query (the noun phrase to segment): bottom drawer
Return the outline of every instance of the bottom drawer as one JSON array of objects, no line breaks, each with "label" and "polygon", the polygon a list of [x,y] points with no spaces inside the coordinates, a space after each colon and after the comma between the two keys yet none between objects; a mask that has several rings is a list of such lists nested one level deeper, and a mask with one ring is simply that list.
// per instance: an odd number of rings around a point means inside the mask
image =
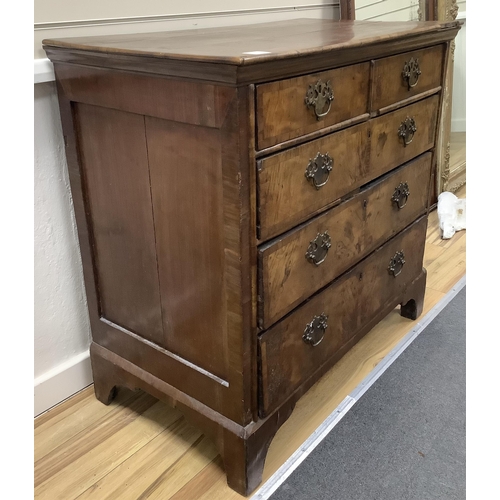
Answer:
[{"label": "bottom drawer", "polygon": [[406,287],[422,273],[423,258],[428,217],[424,216],[375,251],[362,261],[304,304],[259,337],[260,383],[260,414],[263,418],[287,398],[376,316],[404,294]]}]

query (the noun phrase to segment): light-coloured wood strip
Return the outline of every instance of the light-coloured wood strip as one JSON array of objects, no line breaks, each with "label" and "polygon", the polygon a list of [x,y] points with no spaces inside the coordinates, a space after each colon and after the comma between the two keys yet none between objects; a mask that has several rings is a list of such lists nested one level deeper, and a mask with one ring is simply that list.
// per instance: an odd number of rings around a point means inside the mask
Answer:
[{"label": "light-coloured wood strip", "polygon": [[466,132],[452,132],[450,135],[450,172],[452,172],[463,165],[466,161]]},{"label": "light-coloured wood strip", "polygon": [[[35,498],[42,500],[67,500],[76,498],[95,483],[99,481],[120,464],[136,453],[146,444],[167,428],[175,421],[179,419],[179,413],[174,410],[166,413],[164,404],[156,403],[141,414],[130,415],[129,423],[102,437],[96,432],[92,439],[89,443],[84,433],[72,442],[70,447],[64,450],[59,450],[57,463],[52,459],[35,467],[35,477],[42,479],[35,487]],[[77,452],[80,446],[85,448],[83,453]],[[123,478],[126,483],[128,475]]]},{"label": "light-coloured wood strip", "polygon": [[224,481],[225,475],[223,467],[223,463],[221,457],[217,456],[214,460],[207,465],[193,480],[187,483],[171,497],[169,497],[169,500],[182,500],[201,499],[205,494],[211,490],[213,486],[222,480]]},{"label": "light-coloured wood strip", "polygon": [[[208,448],[212,446],[211,454],[216,456],[217,454],[212,444],[201,433],[197,428],[189,424],[184,418],[178,420],[167,429],[149,442],[138,451],[78,497],[78,500],[95,499],[96,497],[102,500],[136,500],[140,498],[153,498],[155,491],[164,483],[167,476],[172,477],[180,460],[188,454],[191,448],[195,457],[205,456]],[[164,405],[165,414],[171,411],[165,403],[158,403]],[[123,477],[127,477],[127,482],[123,481]]]},{"label": "light-coloured wood strip", "polygon": [[[132,418],[130,407],[138,397],[126,389],[119,393],[121,404],[113,403],[107,407],[96,400],[90,391],[86,390],[36,419],[35,454],[41,457],[35,467],[35,476],[45,478],[35,491],[35,499],[65,500],[93,498],[104,499],[221,500],[241,500],[242,497],[228,487],[221,460],[213,443],[187,424],[183,417],[160,401]],[[414,327],[415,322],[401,317],[396,308],[354,347],[316,384],[300,399],[290,418],[278,432],[270,447],[264,471],[264,480],[268,479],[340,403],[373,369],[384,357]],[[430,213],[424,262],[428,273],[423,315],[437,304],[465,273],[466,231],[461,231],[449,240],[441,240],[436,211]],[[465,198],[466,191],[464,186],[455,194]],[[119,407],[127,416],[117,414]],[[50,446],[51,438],[57,444]]]},{"label": "light-coloured wood strip", "polygon": [[429,275],[427,287],[440,291],[444,293],[448,290],[452,288],[457,281],[464,276],[466,269],[465,250],[466,252],[466,240],[465,236],[457,239],[457,243],[447,249],[446,254],[442,254],[442,258],[437,259],[429,265],[428,269]]},{"label": "light-coloured wood strip", "polygon": [[[169,469],[163,473],[159,480],[140,496],[136,500],[166,500],[173,493],[175,493],[191,481],[206,467],[217,458],[218,454],[214,445],[208,438],[203,437],[197,446],[191,448]],[[225,484],[225,475],[221,466],[219,469]]]},{"label": "light-coloured wood strip", "polygon": [[82,432],[74,434],[70,439],[61,446],[55,448],[50,452],[44,456],[42,461],[35,461],[35,487],[43,482],[66,466],[79,458],[92,449],[95,444],[103,441],[127,425],[155,404],[156,400],[152,397],[146,394],[142,394],[139,398],[135,399],[130,405],[116,406],[114,410],[105,414]]},{"label": "light-coloured wood strip", "polygon": [[[75,404],[71,405],[66,402],[60,405],[64,409],[59,411],[47,412],[53,417],[48,419],[42,424],[37,426],[35,430],[35,438],[37,445],[35,448],[35,463],[83,430],[87,430],[97,422],[104,418],[110,418],[111,412],[120,412],[122,408],[127,407],[135,400],[141,396],[141,392],[133,393],[129,391],[119,391],[115,399],[109,406],[91,404],[95,399],[93,386],[75,395]],[[58,406],[53,409],[57,410]]]},{"label": "light-coloured wood strip", "polygon": [[36,436],[38,429],[42,427],[44,424],[53,425],[60,420],[64,418],[67,411],[74,412],[74,410],[82,401],[84,405],[88,404],[87,399],[94,397],[94,392],[93,385],[92,385],[80,391],[76,394],[53,407],[36,417],[34,422],[35,436]]}]

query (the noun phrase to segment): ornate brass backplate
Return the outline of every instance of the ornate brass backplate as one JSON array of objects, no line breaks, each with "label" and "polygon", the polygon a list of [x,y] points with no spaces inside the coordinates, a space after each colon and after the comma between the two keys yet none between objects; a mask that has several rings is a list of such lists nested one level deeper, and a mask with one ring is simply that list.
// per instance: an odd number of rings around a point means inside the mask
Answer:
[{"label": "ornate brass backplate", "polygon": [[328,317],[324,312],[318,316],[314,316],[312,321],[306,325],[302,338],[304,342],[314,347],[321,343],[324,337],[326,330],[328,326],[327,323]]},{"label": "ornate brass backplate", "polygon": [[306,106],[313,109],[318,121],[329,113],[334,96],[330,81],[325,83],[319,80],[315,84],[311,84],[306,92],[305,101]]}]

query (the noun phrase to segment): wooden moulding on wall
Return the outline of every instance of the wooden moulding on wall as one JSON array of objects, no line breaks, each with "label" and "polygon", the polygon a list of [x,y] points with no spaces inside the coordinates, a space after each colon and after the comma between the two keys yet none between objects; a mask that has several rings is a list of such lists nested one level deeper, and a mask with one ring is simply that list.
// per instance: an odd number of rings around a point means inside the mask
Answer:
[{"label": "wooden moulding on wall", "polygon": [[[436,176],[434,184],[434,191],[431,195],[431,205],[436,204],[438,195],[444,191],[455,192],[465,184],[466,165],[464,161],[451,171],[450,163],[452,94],[455,42],[453,39],[448,45],[448,53],[446,59],[445,75],[438,133],[436,151]],[[419,20],[426,20],[453,21],[457,18],[459,8],[456,0],[419,0]],[[340,19],[345,20],[355,19],[355,0],[340,0]]]},{"label": "wooden moulding on wall", "polygon": [[[437,163],[436,168],[436,180],[435,184],[436,194],[434,202],[437,202],[437,197],[441,192],[446,191],[456,192],[461,187],[465,184],[466,165],[465,161],[452,170],[450,161],[451,157],[451,121],[453,80],[455,39],[448,44],[448,52],[446,62],[440,125],[438,132],[436,158]],[[459,8],[456,0],[421,0],[420,8],[421,18],[425,20],[454,21],[457,17]]]},{"label": "wooden moulding on wall", "polygon": [[339,5],[340,3],[340,19],[343,20],[354,20],[355,18],[355,0],[340,0]]}]

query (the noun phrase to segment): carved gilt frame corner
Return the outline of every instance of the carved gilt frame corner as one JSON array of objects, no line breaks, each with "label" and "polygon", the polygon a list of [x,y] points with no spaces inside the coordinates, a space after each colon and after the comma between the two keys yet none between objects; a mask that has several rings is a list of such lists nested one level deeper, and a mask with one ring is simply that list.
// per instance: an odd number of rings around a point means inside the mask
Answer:
[{"label": "carved gilt frame corner", "polygon": [[[437,203],[437,196],[445,190],[455,191],[465,184],[465,164],[459,169],[450,172],[450,148],[451,126],[452,96],[455,41],[453,40],[448,46],[445,62],[445,71],[440,113],[440,120],[436,142],[436,176],[433,188],[434,193],[431,197],[431,204]],[[456,0],[419,0],[419,20],[454,21],[457,17],[459,8]],[[355,0],[339,0],[340,12],[340,20],[355,20]]]},{"label": "carved gilt frame corner", "polygon": [[[436,201],[439,194],[444,191],[455,191],[465,184],[465,165],[458,171],[450,172],[450,148],[451,126],[452,98],[455,40],[448,43],[448,51],[445,60],[446,65],[445,70],[442,101],[440,113],[440,121],[436,145],[436,180],[435,184],[436,194]],[[431,8],[433,16],[426,19],[433,19],[441,21],[454,21],[457,17],[459,8],[456,0],[427,0],[427,4],[433,4]]]}]

